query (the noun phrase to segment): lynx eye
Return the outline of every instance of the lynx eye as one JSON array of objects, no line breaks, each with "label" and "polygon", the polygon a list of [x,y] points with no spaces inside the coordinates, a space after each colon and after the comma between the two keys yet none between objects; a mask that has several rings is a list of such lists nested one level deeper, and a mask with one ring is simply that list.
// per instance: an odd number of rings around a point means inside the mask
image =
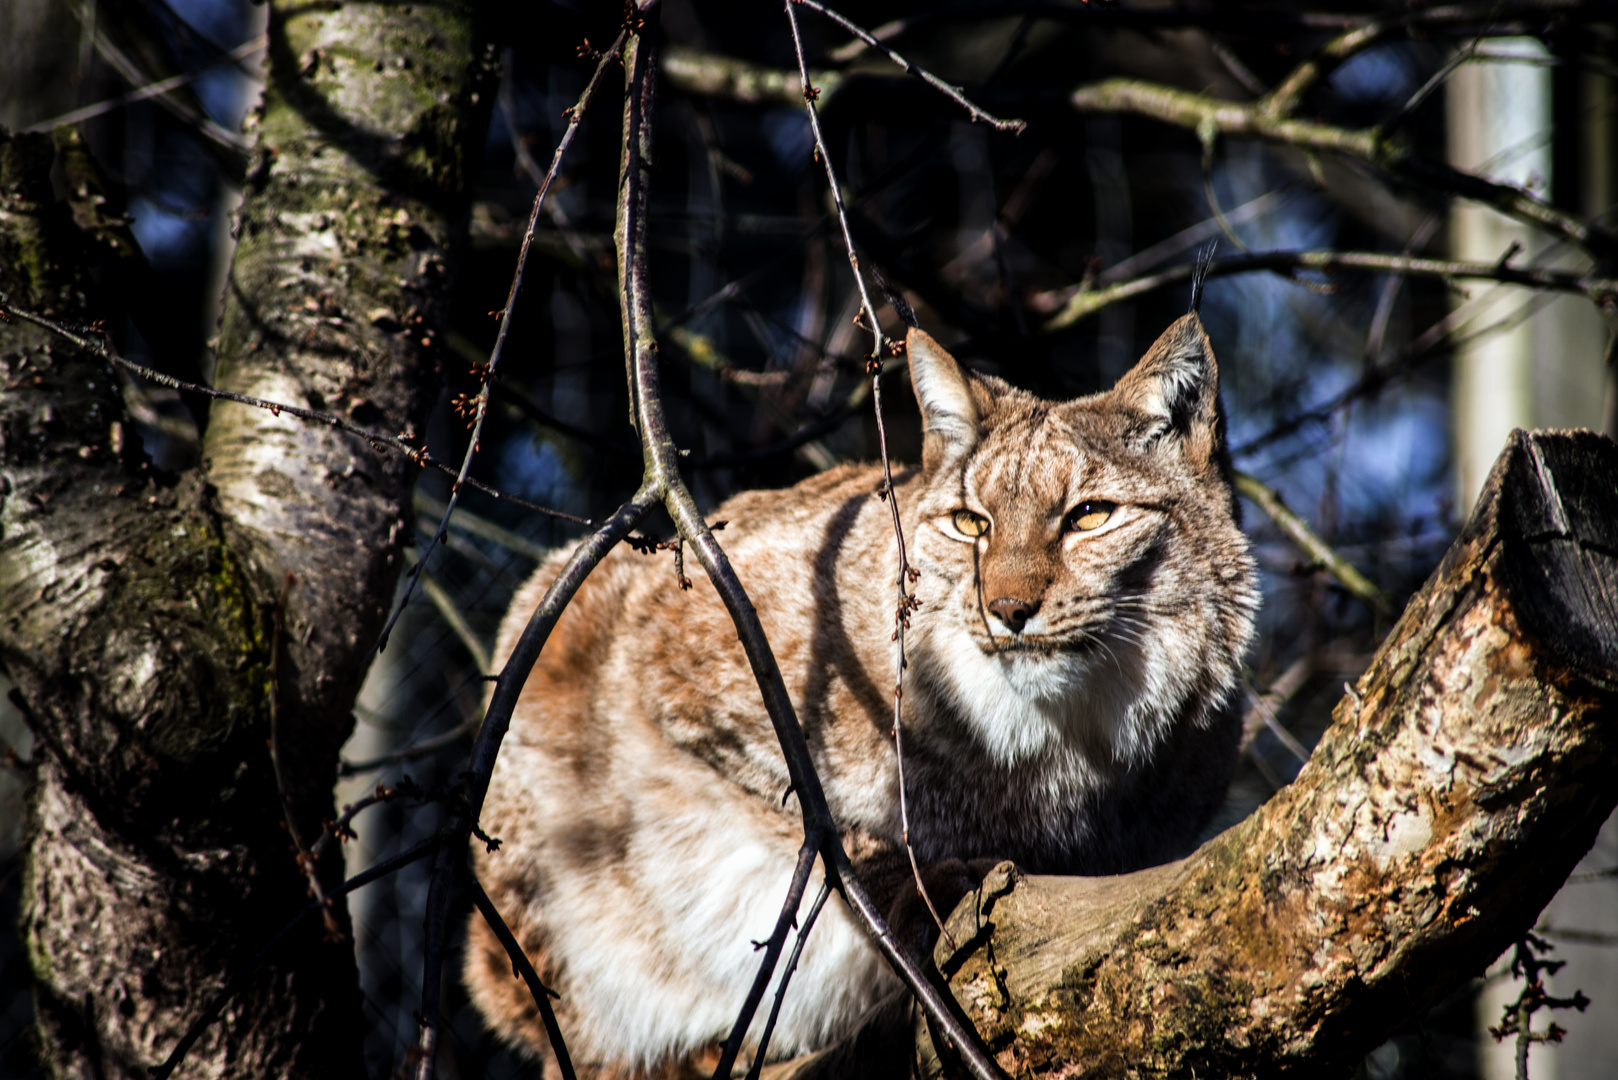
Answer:
[{"label": "lynx eye", "polygon": [[963,509],[955,511],[952,517],[952,523],[957,531],[968,538],[976,538],[985,534],[989,528],[989,520],[971,511]]},{"label": "lynx eye", "polygon": [[1068,516],[1069,526],[1073,531],[1091,531],[1100,527],[1108,521],[1116,509],[1116,504],[1105,500],[1088,500],[1079,504]]}]

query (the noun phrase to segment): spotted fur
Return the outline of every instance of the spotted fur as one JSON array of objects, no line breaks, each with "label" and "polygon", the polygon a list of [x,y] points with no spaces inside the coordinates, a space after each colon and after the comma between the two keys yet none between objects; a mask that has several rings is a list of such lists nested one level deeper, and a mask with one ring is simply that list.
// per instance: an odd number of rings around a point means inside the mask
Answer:
[{"label": "spotted fur", "polygon": [[[1236,756],[1238,675],[1257,601],[1247,544],[1234,519],[1212,350],[1196,314],[1181,318],[1110,392],[1068,402],[1044,402],[997,379],[969,374],[920,329],[906,343],[924,426],[923,465],[895,478],[921,605],[909,629],[904,726],[913,847],[923,863],[1009,857],[1031,871],[1093,874],[1125,871],[1185,854],[1221,798]],[[723,605],[705,580],[682,593],[665,562],[619,548],[593,574],[562,618],[523,693],[491,787],[483,825],[504,844],[477,857],[477,871],[552,987],[574,1058],[602,1076],[674,1075],[710,1057],[735,1016],[786,888],[800,836],[797,806],[749,668]],[[877,468],[843,466],[784,491],[744,493],[718,509],[728,553],[766,628],[846,843],[874,892],[895,896],[906,884],[891,726],[896,553]],[[806,1052],[841,1036],[897,983],[835,898],[812,934],[771,1045],[771,1056]],[[544,1058],[546,1035],[496,942],[474,921],[466,981],[492,1027]],[[558,554],[518,593],[498,643],[503,658],[563,561]]]}]

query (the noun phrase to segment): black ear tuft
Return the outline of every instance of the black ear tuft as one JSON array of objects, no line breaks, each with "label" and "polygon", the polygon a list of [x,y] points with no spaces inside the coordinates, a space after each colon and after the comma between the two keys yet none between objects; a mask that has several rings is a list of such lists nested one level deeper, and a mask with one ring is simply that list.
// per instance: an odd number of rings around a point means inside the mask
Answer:
[{"label": "black ear tuft", "polygon": [[1199,255],[1194,269],[1192,281],[1192,290],[1189,313],[1199,313],[1206,279],[1218,246],[1217,238],[1209,244]]},{"label": "black ear tuft", "polygon": [[919,322],[912,308],[900,292],[887,281],[880,271],[872,267],[872,278],[884,295],[888,303],[906,326],[913,329],[919,328]]},{"label": "black ear tuft", "polygon": [[1179,435],[1190,456],[1206,461],[1216,450],[1220,439],[1219,428],[1218,375],[1212,347],[1197,314],[1186,314],[1169,327],[1130,372],[1124,374],[1112,392],[1122,405],[1142,418],[1141,434],[1148,443],[1172,433]]}]

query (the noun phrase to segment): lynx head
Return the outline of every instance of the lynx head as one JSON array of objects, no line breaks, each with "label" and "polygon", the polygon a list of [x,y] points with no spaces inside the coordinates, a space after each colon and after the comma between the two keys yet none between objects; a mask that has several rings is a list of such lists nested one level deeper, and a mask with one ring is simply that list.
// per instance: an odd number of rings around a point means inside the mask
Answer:
[{"label": "lynx head", "polygon": [[1145,760],[1177,724],[1209,725],[1222,712],[1236,687],[1257,601],[1253,570],[1226,473],[1217,371],[1211,345],[1196,314],[1179,319],[1110,391],[1062,403],[1042,400],[994,378],[965,372],[927,333],[912,328],[907,341],[912,378],[924,425],[923,477],[912,560],[921,572],[911,654],[920,690],[937,713],[976,740],[1000,766],[1059,756],[1094,782]]}]

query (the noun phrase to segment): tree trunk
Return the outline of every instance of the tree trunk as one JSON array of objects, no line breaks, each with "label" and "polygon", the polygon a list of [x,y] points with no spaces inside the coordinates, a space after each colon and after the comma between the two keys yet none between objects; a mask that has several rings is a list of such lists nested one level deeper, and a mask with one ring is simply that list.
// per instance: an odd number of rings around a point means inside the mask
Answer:
[{"label": "tree trunk", "polygon": [[[337,750],[352,724],[349,711],[397,574],[412,468],[333,430],[234,405],[214,408],[201,468],[175,482],[147,469],[107,365],[23,323],[0,327],[0,656],[38,739],[23,921],[33,966],[42,1054],[53,1076],[140,1077],[164,1059],[226,980],[307,902],[308,885],[291,851],[268,748],[272,715],[293,818],[306,843],[330,814]],[[270,83],[256,122],[261,134],[228,291],[216,385],[333,413],[388,432],[419,426],[436,388],[431,369],[470,172],[487,117],[489,67],[476,47],[468,3],[404,7],[292,5],[270,17]],[[181,1076],[352,1076],[360,1071],[358,998],[351,946],[323,939],[313,919],[239,993],[182,1064]],[[50,193],[51,141],[19,137],[0,146],[0,282],[11,303],[76,321],[95,316],[85,239]],[[340,878],[341,859],[329,859],[320,876]]]},{"label": "tree trunk", "polygon": [[[1301,775],[1254,815],[1175,864],[1114,878],[1035,877],[1002,863],[948,920],[959,950],[940,944],[934,956],[963,1010],[1013,1076],[1053,1072],[1070,1077],[1315,1075],[1349,1068],[1397,1028],[1474,975],[1529,928],[1593,839],[1618,799],[1611,778],[1618,750],[1618,444],[1591,433],[1518,433],[1494,467],[1474,516],[1346,698]],[[843,1047],[772,1072],[772,1078],[870,1075],[867,1054]],[[947,1059],[918,1028],[915,1048],[927,1074],[948,1073]],[[910,1041],[909,1013],[891,1009],[877,1021],[896,1039]]]}]

